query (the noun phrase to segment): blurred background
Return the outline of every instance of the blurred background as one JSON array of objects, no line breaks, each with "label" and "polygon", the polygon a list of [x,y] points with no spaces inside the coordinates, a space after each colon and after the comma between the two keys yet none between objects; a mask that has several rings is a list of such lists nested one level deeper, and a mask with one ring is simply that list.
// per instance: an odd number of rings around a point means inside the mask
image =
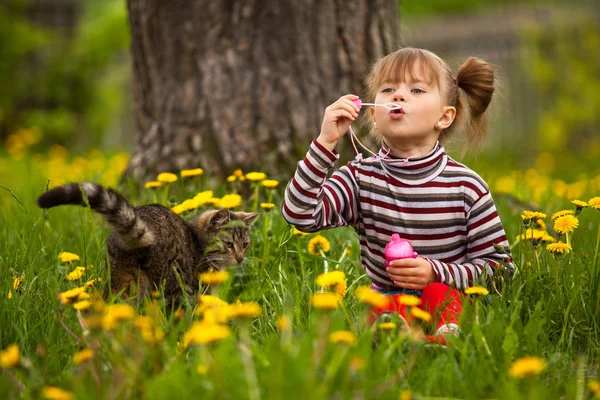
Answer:
[{"label": "blurred background", "polygon": [[[491,109],[490,137],[483,151],[462,159],[471,166],[484,168],[491,175],[502,169],[524,171],[533,168],[547,175],[557,175],[568,182],[600,175],[597,163],[600,153],[600,3],[596,0],[583,0],[576,2],[509,0],[430,0],[426,1],[401,1],[396,4],[400,45],[421,47],[434,51],[449,63],[454,70],[472,54],[496,65],[499,87]],[[130,30],[126,0],[3,0],[0,6],[0,138],[3,163],[44,152],[57,145],[74,155],[87,154],[91,149],[109,154],[120,152],[133,153],[136,141],[136,128],[132,80],[132,61],[130,51]],[[448,148],[451,154],[460,154],[461,140]],[[299,153],[306,151],[307,143],[302,142]],[[344,93],[333,93],[333,99]],[[296,166],[289,162],[289,170]]]}]

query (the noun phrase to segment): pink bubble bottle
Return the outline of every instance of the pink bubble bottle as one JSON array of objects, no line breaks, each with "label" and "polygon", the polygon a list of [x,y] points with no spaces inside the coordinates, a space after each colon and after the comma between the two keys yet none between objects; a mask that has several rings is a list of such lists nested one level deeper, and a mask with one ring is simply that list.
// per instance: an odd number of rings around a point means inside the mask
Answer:
[{"label": "pink bubble bottle", "polygon": [[385,254],[386,258],[384,264],[387,267],[391,261],[407,258],[417,258],[418,254],[414,251],[412,246],[410,242],[406,239],[402,239],[397,233],[394,233],[390,242],[386,245],[385,250]]}]

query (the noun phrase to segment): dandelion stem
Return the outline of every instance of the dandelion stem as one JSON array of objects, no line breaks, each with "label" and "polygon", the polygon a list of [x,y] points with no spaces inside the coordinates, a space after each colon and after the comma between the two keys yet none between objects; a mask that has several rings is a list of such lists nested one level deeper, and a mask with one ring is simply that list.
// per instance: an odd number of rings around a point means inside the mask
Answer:
[{"label": "dandelion stem", "polygon": [[537,271],[540,272],[540,265],[539,254],[538,250],[534,248],[534,252],[536,260],[537,266]]},{"label": "dandelion stem", "polygon": [[342,298],[340,296],[339,302],[341,306],[341,308],[345,316],[347,322],[353,334],[357,335],[357,331],[355,326],[352,320],[349,315],[345,306]]},{"label": "dandelion stem", "polygon": [[250,340],[247,323],[244,322],[240,330],[241,343],[239,344],[242,360],[248,383],[249,397],[252,400],[260,400],[260,392],[254,364],[252,357],[252,353],[249,346]]},{"label": "dandelion stem", "polygon": [[62,321],[62,319],[59,315],[58,320],[60,324],[67,333],[76,340],[77,344],[82,341],[81,340],[74,332],[73,334],[72,330]]},{"label": "dandelion stem", "polygon": [[255,186],[254,197],[253,211],[255,211],[255,213],[258,209],[259,195],[260,186],[259,183],[255,183],[254,186]]},{"label": "dandelion stem", "polygon": [[556,286],[556,290],[558,295],[559,287],[559,283],[558,285],[559,279],[559,263],[560,265],[558,258],[556,261],[555,276]]},{"label": "dandelion stem", "polygon": [[325,342],[327,338],[331,323],[331,317],[329,312],[325,312],[327,313],[321,317],[317,325],[318,329],[317,336],[317,341],[314,356],[314,364],[316,370],[319,366],[325,351]]},{"label": "dandelion stem", "polygon": [[[597,268],[597,259],[600,243],[600,225],[599,223],[598,228],[597,237],[596,242],[592,268],[594,287],[598,288],[598,280],[600,277],[600,273]],[[596,295],[597,301],[597,309],[600,304],[600,296]]]},{"label": "dandelion stem", "polygon": [[323,257],[324,263],[324,273],[328,273],[329,269],[329,267],[328,262],[324,253],[322,249],[319,248],[319,252],[322,257]]}]

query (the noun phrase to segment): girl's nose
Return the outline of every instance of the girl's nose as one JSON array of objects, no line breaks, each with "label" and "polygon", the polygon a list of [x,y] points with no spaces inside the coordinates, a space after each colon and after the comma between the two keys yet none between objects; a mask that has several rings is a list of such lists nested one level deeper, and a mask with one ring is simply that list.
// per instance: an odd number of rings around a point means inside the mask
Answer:
[{"label": "girl's nose", "polygon": [[404,102],[405,100],[405,98],[403,94],[396,92],[394,95],[393,101],[396,102],[400,102],[398,101]]}]

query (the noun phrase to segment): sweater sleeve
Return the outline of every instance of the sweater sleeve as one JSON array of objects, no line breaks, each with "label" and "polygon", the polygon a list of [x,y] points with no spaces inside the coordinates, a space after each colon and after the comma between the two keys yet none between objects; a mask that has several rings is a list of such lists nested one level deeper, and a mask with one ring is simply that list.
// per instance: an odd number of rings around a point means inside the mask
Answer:
[{"label": "sweater sleeve", "polygon": [[297,229],[306,232],[312,232],[340,226],[354,225],[358,212],[357,206],[358,194],[357,186],[353,171],[353,167],[349,164],[337,170],[327,180],[327,174],[333,167],[339,156],[337,152],[330,152],[314,139],[305,158],[298,163],[296,172],[286,188],[282,205],[282,217],[290,224],[295,225]]},{"label": "sweater sleeve", "polygon": [[510,257],[510,247],[503,227],[489,190],[481,196],[473,205],[467,215],[467,263],[447,263],[431,259],[429,259],[437,275],[437,281],[455,287],[459,290],[464,290],[472,286],[474,281],[478,279],[483,275],[489,280],[494,274],[502,276],[504,267],[512,277],[514,266]]}]

